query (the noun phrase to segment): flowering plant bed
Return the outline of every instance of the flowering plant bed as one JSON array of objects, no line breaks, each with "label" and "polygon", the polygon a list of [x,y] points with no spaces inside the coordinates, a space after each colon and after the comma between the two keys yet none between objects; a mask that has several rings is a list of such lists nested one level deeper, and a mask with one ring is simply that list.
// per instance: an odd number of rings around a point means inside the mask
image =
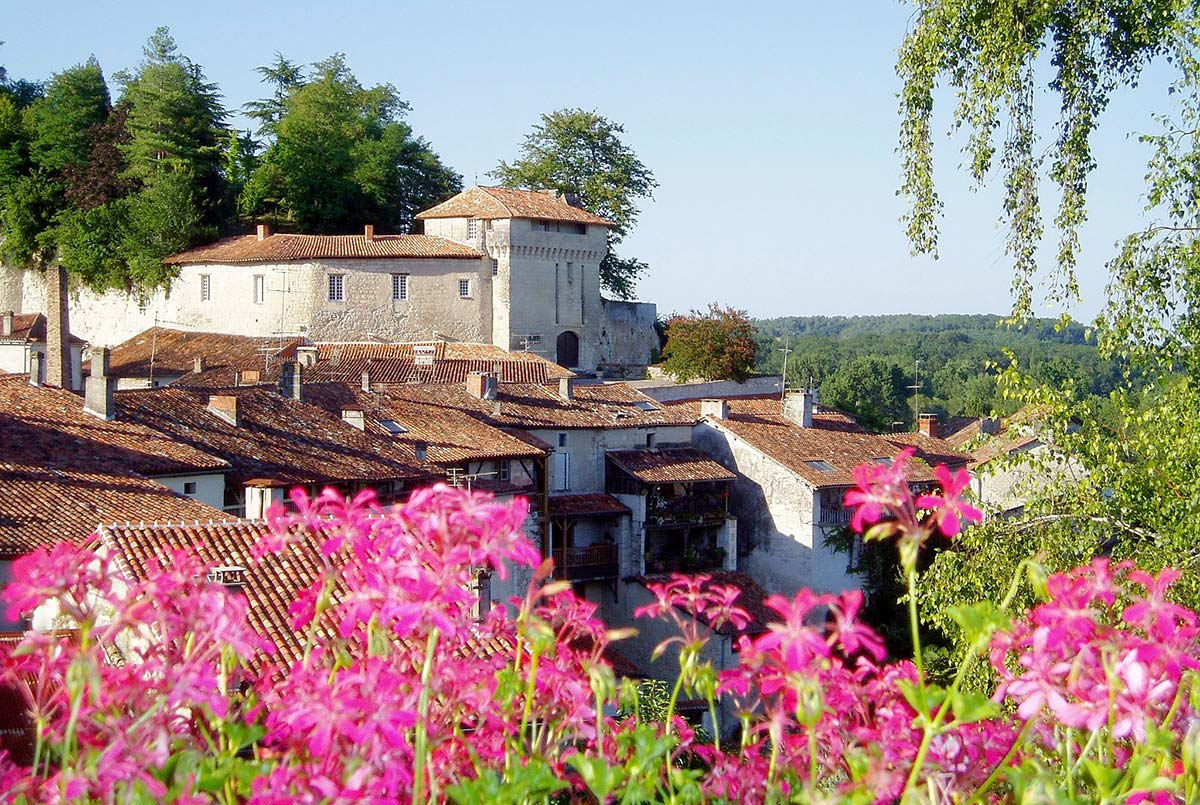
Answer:
[{"label": "flowering plant bed", "polygon": [[[1167,600],[1176,570],[1150,574],[1104,560],[1048,578],[1032,562],[1014,584],[1034,583],[1047,600],[1027,613],[1008,613],[1008,600],[958,608],[952,614],[972,646],[952,684],[942,688],[924,674],[916,628],[917,553],[937,529],[951,537],[980,514],[960,498],[967,477],[938,468],[941,494],[914,496],[904,478],[907,452],[890,464],[860,467],[847,501],[865,538],[897,540],[917,649],[914,661],[887,662],[880,637],[857,620],[862,593],[768,598],[779,619],[758,637],[740,637],[738,666],[719,673],[703,660],[706,636],[721,625],[746,623],[734,589],[683,575],[650,587],[654,599],[638,616],[672,621],[679,632],[656,650],[677,652],[681,674],[666,687],[617,681],[603,653],[625,634],[607,630],[592,604],[575,596],[521,532],[527,508],[444,486],[419,491],[405,505],[381,509],[369,493],[347,502],[330,491],[313,500],[297,495],[295,513],[275,511],[261,553],[286,559],[302,539],[317,538],[323,569],[290,611],[306,647],[297,661],[249,673],[250,659],[271,649],[247,624],[245,600],[206,579],[208,568],[181,550],[143,582],[129,582],[109,555],[64,545],[19,560],[6,598],[14,611],[27,613],[51,600],[72,632],[29,633],[3,660],[5,682],[28,692],[35,747],[30,764],[0,759],[0,792],[14,802],[721,802],[1196,801],[1200,798],[1197,615]],[[526,595],[479,617],[475,582],[481,569],[503,576],[516,564],[536,568]],[[980,662],[991,662],[1001,681],[993,696],[968,691],[962,683]],[[675,712],[683,699],[708,703],[711,734],[696,729]],[[720,723],[721,702],[738,715],[736,724]]]}]

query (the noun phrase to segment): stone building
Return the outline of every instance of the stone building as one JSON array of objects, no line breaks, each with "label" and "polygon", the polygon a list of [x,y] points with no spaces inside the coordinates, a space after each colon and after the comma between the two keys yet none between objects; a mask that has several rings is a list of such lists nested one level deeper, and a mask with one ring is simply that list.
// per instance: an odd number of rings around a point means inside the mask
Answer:
[{"label": "stone building", "polygon": [[[459,341],[492,344],[508,351],[529,350],[570,368],[637,374],[647,365],[656,343],[654,304],[606,301],[600,294],[599,267],[607,252],[608,222],[557,193],[474,187],[418,215],[425,234],[376,234],[371,224],[355,235],[280,234],[261,224],[256,234],[231,237],[167,258],[179,273],[169,287],[143,298],[113,291],[98,295],[85,289],[72,290],[71,315],[78,334],[95,344],[114,345],[157,325],[254,337],[303,336],[313,341]],[[7,268],[0,271],[0,309],[44,310],[47,279],[40,273]]]}]

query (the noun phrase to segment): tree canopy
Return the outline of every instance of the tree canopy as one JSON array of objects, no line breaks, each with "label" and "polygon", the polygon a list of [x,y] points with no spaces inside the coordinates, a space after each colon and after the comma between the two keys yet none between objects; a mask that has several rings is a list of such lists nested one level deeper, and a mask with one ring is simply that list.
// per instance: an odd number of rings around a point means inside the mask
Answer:
[{"label": "tree canopy", "polygon": [[712,303],[706,314],[693,310],[690,315],[675,315],[668,320],[666,331],[666,342],[663,352],[665,371],[681,382],[696,379],[710,380],[731,379],[741,382],[749,377],[754,367],[757,346],[754,329],[745,311]]},{"label": "tree canopy", "polygon": [[525,138],[518,158],[511,163],[503,161],[489,174],[508,187],[530,189],[553,189],[577,195],[587,209],[612,221],[614,225],[609,231],[609,252],[600,267],[601,283],[606,290],[620,298],[632,298],[637,279],[648,267],[636,258],[620,257],[615,248],[634,227],[639,213],[638,201],[651,197],[658,184],[650,171],[623,140],[624,127],[592,111],[564,109],[542,115],[540,124]]}]

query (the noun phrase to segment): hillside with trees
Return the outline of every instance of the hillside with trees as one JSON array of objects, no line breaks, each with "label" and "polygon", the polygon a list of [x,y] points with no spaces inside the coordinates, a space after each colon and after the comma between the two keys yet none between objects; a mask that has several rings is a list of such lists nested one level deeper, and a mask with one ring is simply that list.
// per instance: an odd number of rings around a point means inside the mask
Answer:
[{"label": "hillside with trees", "polygon": [[1002,398],[996,379],[1014,358],[1022,371],[1043,384],[1067,388],[1075,399],[1106,395],[1122,385],[1123,363],[1102,357],[1083,326],[1036,319],[1019,328],[1008,327],[1001,316],[952,314],[931,316],[907,315],[843,317],[787,317],[754,321],[758,336],[758,372],[782,374],[785,347],[790,350],[786,364],[789,385],[819,384],[822,402],[858,414],[877,430],[912,426],[915,402],[921,410],[947,416],[1010,413],[1018,403]]}]

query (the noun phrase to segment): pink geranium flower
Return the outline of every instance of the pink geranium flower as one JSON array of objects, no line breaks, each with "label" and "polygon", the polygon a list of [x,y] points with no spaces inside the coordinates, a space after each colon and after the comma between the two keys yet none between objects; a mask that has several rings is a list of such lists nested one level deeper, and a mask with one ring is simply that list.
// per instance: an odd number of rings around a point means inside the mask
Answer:
[{"label": "pink geranium flower", "polygon": [[982,512],[962,498],[962,493],[970,487],[970,474],[963,468],[952,474],[946,466],[940,465],[934,469],[941,489],[941,494],[919,496],[916,500],[917,507],[934,510],[934,520],[945,535],[952,538],[958,535],[964,523],[979,523],[982,519]]}]

